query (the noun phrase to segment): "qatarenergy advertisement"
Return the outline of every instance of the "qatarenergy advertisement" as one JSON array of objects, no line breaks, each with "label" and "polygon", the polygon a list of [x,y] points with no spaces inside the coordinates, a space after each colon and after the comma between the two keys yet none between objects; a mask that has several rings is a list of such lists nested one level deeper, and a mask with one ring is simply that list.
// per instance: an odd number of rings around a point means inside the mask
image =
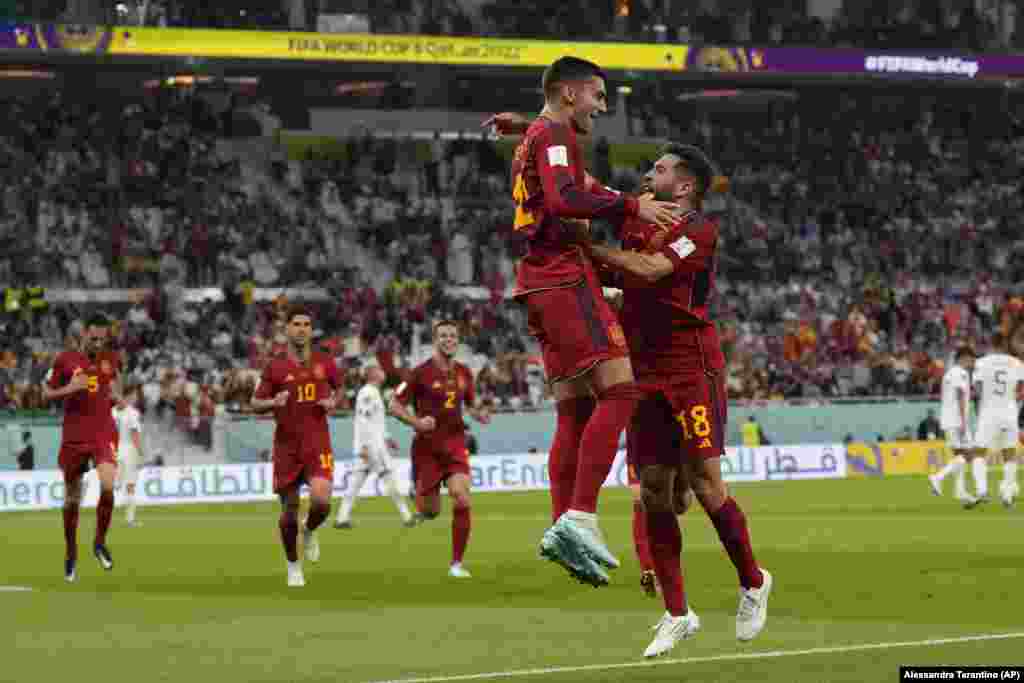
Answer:
[{"label": "qatarenergy advertisement", "polygon": [[[136,500],[141,505],[172,505],[192,503],[223,503],[273,501],[271,464],[249,464],[155,467],[142,469],[137,483]],[[845,478],[847,473],[845,448],[839,444],[785,447],[729,448],[722,462],[723,479],[730,482],[745,482],[796,479]],[[541,490],[549,489],[546,454],[479,455],[471,460],[473,489],[478,492]],[[0,473],[0,512],[54,509],[63,506],[64,486],[59,470]],[[335,469],[334,496],[344,496],[349,489],[354,461],[344,461]],[[625,452],[620,452],[604,486],[627,486],[628,480]],[[410,462],[406,459],[395,459],[393,470],[400,489],[405,490],[410,484]],[[95,507],[98,497],[96,472],[86,474],[84,506]],[[365,497],[384,495],[376,475],[372,475],[360,494]]]}]

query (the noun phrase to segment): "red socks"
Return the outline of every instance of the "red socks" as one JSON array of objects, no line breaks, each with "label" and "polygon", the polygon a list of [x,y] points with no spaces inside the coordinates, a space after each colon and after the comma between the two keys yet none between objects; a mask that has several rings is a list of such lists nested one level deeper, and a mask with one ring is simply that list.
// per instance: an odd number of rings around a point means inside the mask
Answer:
[{"label": "red socks", "polygon": [[63,517],[64,531],[66,546],[66,554],[65,558],[68,560],[77,560],[77,532],[79,516],[79,505],[70,506],[66,502],[63,511]]},{"label": "red socks", "polygon": [[760,588],[763,582],[763,576],[753,556],[746,517],[733,498],[728,498],[717,512],[709,516],[714,525],[723,546],[737,570],[740,583],[743,588]]},{"label": "red socks", "polygon": [[312,531],[316,530],[328,516],[330,511],[330,505],[321,505],[312,503],[310,507],[306,522],[306,528]]},{"label": "red socks", "polygon": [[97,523],[94,543],[97,545],[105,544],[107,534],[111,521],[114,508],[114,495],[113,491],[101,491],[98,502],[96,513]]},{"label": "red socks", "polygon": [[298,526],[297,512],[290,508],[286,508],[282,513],[279,521],[279,525],[282,541],[284,546],[287,559],[290,562],[298,562],[297,548]]},{"label": "red socks", "polygon": [[452,532],[452,563],[461,563],[467,546],[471,528],[471,508],[467,507],[453,507]]},{"label": "red socks", "polygon": [[620,436],[630,422],[641,394],[634,383],[630,382],[609,387],[599,398],[596,409],[587,424],[580,442],[578,463],[571,509],[589,513],[595,513],[600,490],[609,474],[618,450]]},{"label": "red socks", "polygon": [[651,552],[647,524],[647,516],[641,501],[633,501],[633,524],[632,524],[634,544],[641,571],[648,571],[654,568]]},{"label": "red socks", "polygon": [[549,455],[548,468],[552,506],[552,522],[556,521],[569,508],[572,498],[578,464],[579,445],[585,428],[596,406],[594,399],[589,397],[581,398],[577,397],[556,402],[557,426]]},{"label": "red socks", "polygon": [[677,517],[673,511],[647,511],[647,523],[654,568],[662,590],[666,610],[673,616],[682,616],[688,612],[685,598],[681,562],[682,539]]}]

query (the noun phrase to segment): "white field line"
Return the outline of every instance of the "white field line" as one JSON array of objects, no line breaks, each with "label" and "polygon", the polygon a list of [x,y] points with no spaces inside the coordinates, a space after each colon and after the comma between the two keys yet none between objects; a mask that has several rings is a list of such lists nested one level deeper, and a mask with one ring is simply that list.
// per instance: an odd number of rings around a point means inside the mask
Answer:
[{"label": "white field line", "polygon": [[887,642],[860,644],[792,650],[781,650],[675,659],[660,659],[619,663],[525,669],[458,675],[384,680],[371,683],[445,683],[463,681],[494,680],[532,676],[555,676],[560,674],[646,668],[650,667],[778,658],[914,647],[928,647],[951,644],[1024,638],[1024,632],[1017,632],[898,642]]}]

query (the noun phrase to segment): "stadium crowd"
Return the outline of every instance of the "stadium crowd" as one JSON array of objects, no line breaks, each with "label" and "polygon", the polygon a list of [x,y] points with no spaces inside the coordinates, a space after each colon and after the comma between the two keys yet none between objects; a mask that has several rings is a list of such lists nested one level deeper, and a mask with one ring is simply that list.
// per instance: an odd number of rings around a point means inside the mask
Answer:
[{"label": "stadium crowd", "polygon": [[[271,302],[254,298],[257,287],[319,288],[327,294],[317,304],[320,343],[344,364],[351,400],[367,361],[382,364],[394,383],[429,352],[429,322],[442,317],[460,320],[465,331],[464,357],[475,370],[482,399],[509,410],[539,405],[545,395],[538,361],[518,306],[503,302],[517,248],[508,226],[504,162],[496,142],[463,138],[417,143],[354,135],[343,158],[278,159],[265,170],[276,190],[265,192],[250,181],[254,171],[220,153],[218,117],[198,99],[170,96],[124,110],[100,111],[53,99],[5,104],[1,109],[8,132],[0,141],[6,187],[0,284],[79,289],[148,287],[152,294],[102,308],[113,314],[133,379],[145,384],[150,405],[165,405],[182,415],[197,415],[205,401],[241,411],[267,356],[281,350],[283,295]],[[706,208],[722,219],[726,255],[720,267],[717,312],[730,359],[729,394],[736,400],[934,394],[953,342],[983,340],[998,325],[1011,326],[1024,302],[1010,286],[1024,275],[1024,245],[1013,221],[1019,212],[1024,138],[964,136],[961,117],[932,106],[911,122],[894,122],[869,98],[845,98],[837,109],[845,114],[814,123],[813,109],[834,107],[831,101],[812,101],[759,121],[717,117],[714,128],[701,118],[678,134],[710,148],[733,178],[734,195]],[[10,407],[40,408],[37,382],[77,319],[96,304],[55,303],[43,309],[9,307],[0,330],[0,400]],[[635,188],[640,169],[594,165],[616,188]],[[368,261],[352,262],[346,244],[361,245]],[[378,271],[394,276],[376,287],[368,276]],[[198,298],[186,298],[187,288],[204,288]]]},{"label": "stadium crowd", "polygon": [[511,3],[500,0],[392,0],[321,3],[272,0],[236,0],[213,4],[184,0],[131,0],[112,3],[119,22],[150,25],[278,30],[317,30],[319,13],[364,18],[346,30],[452,36],[480,36],[588,40],[620,40],[720,44],[793,45],[922,48],[974,50],[1020,47],[1020,33],[1001,32],[998,11],[980,12],[972,0],[942,3],[890,2],[846,2],[831,20],[809,14],[807,2],[758,3],[751,0],[721,0],[717,2],[691,3],[666,0],[606,0],[599,2],[568,0],[553,5],[537,0]]}]

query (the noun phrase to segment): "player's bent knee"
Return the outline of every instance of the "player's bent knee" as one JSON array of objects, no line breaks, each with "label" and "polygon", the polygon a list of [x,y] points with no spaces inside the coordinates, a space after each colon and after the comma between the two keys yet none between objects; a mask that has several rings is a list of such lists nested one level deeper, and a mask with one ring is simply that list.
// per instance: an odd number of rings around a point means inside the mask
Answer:
[{"label": "player's bent knee", "polygon": [[643,468],[640,474],[641,482],[641,500],[646,509],[653,511],[668,511],[673,509],[671,488],[672,478],[672,469],[662,465],[651,465]]}]

